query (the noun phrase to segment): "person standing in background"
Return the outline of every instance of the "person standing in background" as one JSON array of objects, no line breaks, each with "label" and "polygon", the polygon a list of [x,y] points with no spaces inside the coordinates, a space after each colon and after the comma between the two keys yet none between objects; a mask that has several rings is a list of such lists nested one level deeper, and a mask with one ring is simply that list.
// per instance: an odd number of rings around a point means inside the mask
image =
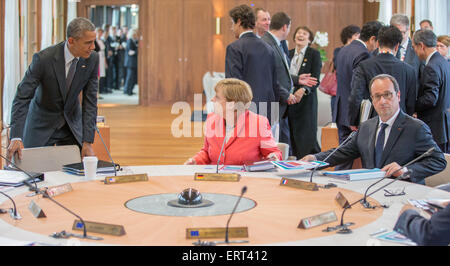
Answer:
[{"label": "person standing in background", "polygon": [[[349,111],[350,112],[348,101],[351,93],[351,82],[354,69],[363,61],[370,58],[371,54],[377,47],[377,39],[378,33],[382,26],[381,22],[373,21],[365,24],[362,28],[360,38],[343,47],[340,51],[336,59],[337,79],[337,88],[335,110],[333,120],[337,124],[339,139],[339,143],[342,143],[351,133],[356,128],[351,128]],[[336,170],[344,170],[352,168],[353,162],[351,161],[337,167]]]},{"label": "person standing in background", "polygon": [[436,48],[439,53],[450,62],[449,45],[450,47],[450,36],[446,35],[442,35],[440,36],[439,37],[438,35]]},{"label": "person standing in background", "polygon": [[416,105],[417,117],[426,123],[430,128],[433,135],[434,139],[444,153],[449,153],[450,149],[449,145],[450,141],[450,91],[446,91],[450,89],[450,67],[448,61],[436,51],[437,37],[431,30],[418,30],[413,37],[413,47],[419,58],[425,62],[425,66],[422,72]]},{"label": "person standing in background", "polygon": [[[340,36],[343,46],[341,47],[337,47],[333,52],[333,61],[334,71],[336,71],[336,59],[338,54],[342,47],[347,46],[348,45],[355,40],[359,39],[361,31],[360,27],[353,25],[349,25],[342,30]],[[336,96],[331,96],[331,104],[332,118],[336,117],[335,116],[335,108]],[[333,118],[332,122],[336,124],[336,122]]]},{"label": "person standing in background", "polygon": [[262,8],[256,8],[254,11],[256,19],[255,26],[255,31],[254,31],[257,37],[261,38],[269,29],[270,21],[270,13]]},{"label": "person standing in background", "polygon": [[127,75],[124,87],[124,93],[130,96],[134,94],[133,91],[134,86],[137,84],[138,76],[138,42],[139,44],[138,34],[136,29],[131,29],[128,34],[128,39],[126,47],[125,60],[125,66],[127,69]]},{"label": "person standing in background", "polygon": [[103,94],[108,93],[108,91],[106,87],[106,68],[107,70],[106,53],[107,53],[106,46],[103,40],[104,34],[104,32],[102,28],[97,28],[96,31],[97,36],[96,41],[96,47],[98,47],[98,51],[95,51],[98,53],[99,57],[99,71],[98,76],[99,74],[99,93]]},{"label": "person standing in background", "polygon": [[292,149],[293,155],[300,159],[306,155],[320,152],[320,147],[317,140],[317,125],[318,109],[317,88],[319,84],[310,87],[298,84],[298,77],[303,74],[309,74],[313,77],[319,80],[322,66],[321,56],[319,51],[310,47],[314,39],[314,34],[307,26],[299,27],[295,30],[293,40],[296,46],[295,49],[289,50],[289,56],[291,60],[290,73],[294,82],[294,94],[299,102],[288,107],[288,119],[289,123]]}]

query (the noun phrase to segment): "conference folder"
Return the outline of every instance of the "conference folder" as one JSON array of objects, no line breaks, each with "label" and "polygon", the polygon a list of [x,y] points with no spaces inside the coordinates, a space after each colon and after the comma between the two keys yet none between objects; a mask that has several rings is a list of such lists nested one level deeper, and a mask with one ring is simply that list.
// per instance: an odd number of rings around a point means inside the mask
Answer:
[{"label": "conference folder", "polygon": [[[68,173],[77,175],[82,176],[84,175],[84,166],[82,162],[80,163],[76,163],[72,164],[64,165],[62,170]],[[114,173],[114,164],[110,162],[99,160],[97,164],[97,174],[103,174]]]},{"label": "conference folder", "polygon": [[342,179],[350,181],[356,181],[360,180],[373,179],[382,178],[384,177],[386,172],[376,168],[374,169],[356,169],[350,170],[332,171],[328,171],[322,172],[323,175],[335,178]]}]

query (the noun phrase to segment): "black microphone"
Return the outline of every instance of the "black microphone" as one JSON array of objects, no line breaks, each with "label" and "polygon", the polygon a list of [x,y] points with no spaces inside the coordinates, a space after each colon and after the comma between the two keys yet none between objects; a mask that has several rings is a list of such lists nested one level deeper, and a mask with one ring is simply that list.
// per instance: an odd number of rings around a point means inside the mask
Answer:
[{"label": "black microphone", "polygon": [[[350,140],[356,135],[357,131],[353,131],[342,143],[327,156],[323,161],[324,162],[325,162],[337,151],[342,147],[347,144],[349,140]],[[315,172],[319,166],[318,164],[311,172],[310,181],[311,183],[312,181],[312,179]]]},{"label": "black microphone", "polygon": [[11,164],[16,168],[22,172],[29,176],[29,178],[22,181],[27,187],[29,187],[30,191],[34,191],[37,194],[41,194],[45,198],[47,198],[73,215],[80,220],[83,225],[83,238],[86,238],[94,240],[101,240],[103,239],[99,238],[87,236],[86,226],[84,220],[79,216],[74,213],[56,201],[47,193],[47,190],[42,190],[37,187],[36,182],[34,182],[35,186],[32,185],[28,180],[35,179],[30,174],[20,168],[8,159],[4,157],[4,156],[0,154],[0,158],[1,157]]},{"label": "black microphone", "polygon": [[237,206],[238,206],[241,199],[246,192],[248,187],[244,186],[241,191],[241,194],[237,201],[231,214],[227,222],[225,236],[225,243],[230,243],[229,240],[228,234],[229,232],[229,224],[232,217],[236,210]]},{"label": "black microphone", "polygon": [[[10,196],[5,193],[1,191],[0,190],[0,194],[1,194],[8,198],[13,204],[13,208],[12,212],[10,212],[11,217],[15,220],[17,220],[21,219],[21,218],[17,211],[16,205],[14,201]],[[7,211],[0,209],[0,213],[6,213]]]},{"label": "black microphone", "polygon": [[95,128],[100,138],[102,143],[103,143],[105,149],[112,163],[114,168],[114,173],[116,177],[117,175],[117,171],[116,167],[118,167],[120,170],[120,165],[116,164],[115,163],[113,160],[111,155],[107,147],[97,126],[95,126]]},{"label": "black microphone", "polygon": [[[4,159],[5,159],[5,161],[12,165],[14,168],[22,172],[28,176],[28,178],[23,180],[22,183],[29,187],[29,190],[34,192],[37,194],[38,190],[39,190],[37,186],[37,182],[35,181],[35,177],[34,177],[26,171],[20,168],[14,163],[2,155],[0,153],[0,157]],[[30,181],[34,183],[34,187],[33,185],[31,185]]]},{"label": "black microphone", "polygon": [[361,203],[365,208],[373,208],[367,201],[367,193],[371,187],[372,188],[375,185],[379,183],[385,179],[393,176],[399,171],[405,168],[423,158],[430,155],[435,149],[435,147],[432,147],[424,153],[418,157],[411,161],[406,164],[392,173],[391,175],[383,177],[383,178],[377,181],[371,185],[367,188],[364,194],[364,197]]},{"label": "black microphone", "polygon": [[[347,227],[354,224],[355,223],[349,223],[344,225],[343,220],[344,222],[344,215],[347,209],[351,208],[353,206],[362,200],[363,199],[361,199],[351,204],[346,206],[343,211],[341,217],[341,221],[340,225],[335,228],[331,228],[335,230],[339,229],[341,230],[337,233],[346,234],[352,233],[352,230]],[[368,195],[366,196],[368,197],[372,195],[390,185],[398,180],[405,179],[409,178],[409,177],[412,172],[412,170],[408,170],[408,171],[394,179],[392,181],[376,190]]]},{"label": "black microphone", "polygon": [[[225,135],[222,147],[220,152],[219,155],[216,169],[216,173],[218,173],[219,166],[221,157],[224,147],[224,146],[226,142],[226,138],[227,140],[226,133]],[[224,163],[225,165],[225,162]]]}]

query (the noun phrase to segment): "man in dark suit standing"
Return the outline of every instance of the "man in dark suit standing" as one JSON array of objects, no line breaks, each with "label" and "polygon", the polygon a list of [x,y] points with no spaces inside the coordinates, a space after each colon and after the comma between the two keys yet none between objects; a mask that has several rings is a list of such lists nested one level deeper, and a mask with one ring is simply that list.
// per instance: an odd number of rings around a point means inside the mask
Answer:
[{"label": "man in dark suit standing", "polygon": [[397,58],[413,67],[416,73],[417,80],[419,80],[420,73],[423,67],[423,62],[420,61],[413,48],[411,39],[409,38],[410,28],[410,23],[409,19],[406,15],[400,14],[394,14],[391,18],[390,25],[397,27],[401,31],[403,38],[400,46],[396,55]]},{"label": "man in dark suit standing", "polygon": [[[349,101],[349,108],[353,112],[349,112],[350,118],[350,125],[355,126],[359,126],[360,116],[360,107],[362,99],[370,99],[369,86],[370,81],[376,76],[380,74],[389,74],[395,78],[399,84],[401,97],[400,106],[402,110],[409,115],[415,114],[416,88],[417,81],[414,70],[411,66],[397,59],[395,55],[402,40],[402,35],[399,29],[391,25],[383,28],[379,31],[378,37],[379,49],[379,54],[360,63],[353,73],[351,85],[352,90]],[[372,112],[371,117],[377,116],[375,112]]]},{"label": "man in dark suit standing", "polygon": [[125,58],[125,62],[124,64],[127,69],[127,74],[124,87],[124,94],[130,95],[130,96],[134,94],[133,91],[134,86],[137,84],[138,74],[138,35],[135,29],[131,29],[129,32],[126,48]]},{"label": "man in dark suit standing", "polygon": [[[332,166],[361,157],[362,167],[368,169],[379,168],[386,172],[386,176],[394,175],[396,177],[403,174],[408,170],[412,170],[409,178],[410,182],[425,184],[424,178],[437,174],[446,168],[446,159],[434,140],[429,128],[425,123],[406,114],[400,108],[400,93],[398,84],[394,77],[386,74],[382,74],[375,77],[370,84],[370,93],[374,107],[379,116],[362,123],[356,135],[346,144],[332,155],[327,162]],[[307,161],[318,160],[323,160],[334,150],[330,150],[314,155],[308,155],[301,159]],[[406,164],[429,150],[431,148],[435,148],[434,152],[402,170],[400,165]]]},{"label": "man in dark suit standing", "polygon": [[[359,64],[361,62],[369,58],[371,52],[377,48],[377,40],[378,32],[382,26],[381,22],[373,21],[365,24],[361,31],[360,38],[343,47],[340,51],[336,59],[337,89],[333,121],[336,121],[339,137],[339,143],[342,143],[351,133],[353,129],[350,126],[349,104],[348,100],[351,92],[351,82],[354,70]],[[337,169],[351,169],[353,162],[348,162],[345,164],[337,167]]]},{"label": "man in dark suit standing", "polygon": [[428,219],[420,214],[422,211],[410,205],[405,205],[403,208],[394,228],[394,230],[410,239],[421,246],[448,246],[450,243],[450,204],[447,203],[446,207],[436,212]]},{"label": "man in dark suit standing", "polygon": [[273,15],[269,28],[269,30],[261,39],[271,46],[275,54],[275,59],[277,83],[277,89],[276,96],[279,101],[280,106],[279,119],[279,142],[285,143],[291,145],[290,140],[289,127],[287,115],[287,106],[298,102],[293,93],[294,88],[294,84],[289,72],[288,58],[283,49],[281,42],[286,39],[290,31],[291,21],[290,17],[282,11]]},{"label": "man in dark suit standing", "polygon": [[225,72],[226,78],[235,78],[245,81],[250,85],[253,95],[253,101],[256,105],[256,112],[268,118],[271,125],[275,124],[278,120],[278,104],[272,104],[277,102],[275,91],[277,84],[277,79],[275,65],[275,55],[271,48],[254,34],[253,30],[255,26],[255,16],[253,11],[248,5],[241,5],[230,10],[229,14],[232,20],[232,30],[237,40],[227,46],[225,62]]},{"label": "man in dark suit standing", "polygon": [[436,48],[437,42],[437,37],[431,30],[419,30],[414,34],[413,41],[413,45],[416,52],[420,59],[426,62],[421,75],[420,84],[416,105],[417,117],[425,122],[430,128],[435,140],[444,152],[450,152],[449,146],[450,134],[450,117],[449,113],[450,103],[450,92],[446,91],[450,88],[450,69],[449,64],[445,58],[437,52]]},{"label": "man in dark suit standing", "polygon": [[[81,149],[82,157],[95,155],[91,144],[94,142],[97,112],[97,100],[99,57],[94,51],[96,35],[94,25],[88,20],[84,18],[76,18],[67,26],[67,40],[63,42],[34,54],[32,62],[26,72],[22,81],[18,86],[12,109],[11,122],[11,142],[8,148],[7,157],[11,158],[17,152],[21,158],[21,149],[26,148],[59,145],[78,145]],[[79,101],[80,92],[82,92],[82,107]]]}]

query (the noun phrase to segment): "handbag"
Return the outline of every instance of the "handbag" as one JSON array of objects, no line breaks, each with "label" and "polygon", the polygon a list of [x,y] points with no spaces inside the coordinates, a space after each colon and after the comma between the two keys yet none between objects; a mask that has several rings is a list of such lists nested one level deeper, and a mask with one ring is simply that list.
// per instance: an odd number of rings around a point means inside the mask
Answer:
[{"label": "handbag", "polygon": [[319,86],[319,90],[326,94],[333,96],[336,96],[337,84],[336,72],[334,69],[334,65],[332,62],[327,72],[321,82]]}]

